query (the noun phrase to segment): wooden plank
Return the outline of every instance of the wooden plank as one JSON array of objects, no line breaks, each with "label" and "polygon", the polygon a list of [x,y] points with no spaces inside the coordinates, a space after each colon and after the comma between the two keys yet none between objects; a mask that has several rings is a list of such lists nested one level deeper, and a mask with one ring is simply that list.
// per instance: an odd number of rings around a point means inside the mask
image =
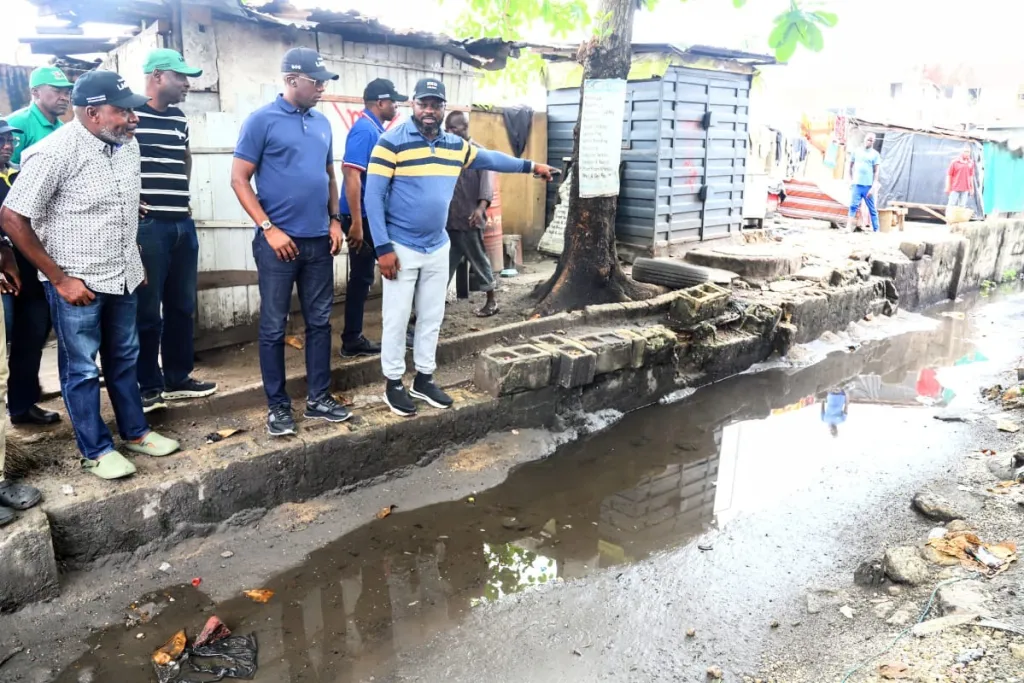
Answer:
[{"label": "wooden plank", "polygon": [[891,201],[888,203],[892,206],[910,209],[912,208],[921,210],[940,220],[946,220],[945,213],[939,213],[947,208],[942,205],[919,203],[900,201]]},{"label": "wooden plank", "polygon": [[252,286],[258,284],[258,275],[257,271],[241,270],[220,270],[214,271],[198,272],[197,291],[206,291],[223,287]]}]

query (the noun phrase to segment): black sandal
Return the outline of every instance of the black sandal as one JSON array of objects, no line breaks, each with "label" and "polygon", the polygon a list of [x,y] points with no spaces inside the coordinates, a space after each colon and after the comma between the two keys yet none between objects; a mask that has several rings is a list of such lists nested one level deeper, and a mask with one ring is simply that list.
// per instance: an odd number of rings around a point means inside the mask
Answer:
[{"label": "black sandal", "polygon": [[37,504],[41,499],[41,492],[34,487],[28,485],[6,480],[0,482],[0,506],[6,507],[16,510],[26,510]]},{"label": "black sandal", "polygon": [[0,506],[0,527],[7,525],[15,519],[17,515],[16,515],[15,511],[9,508]]}]

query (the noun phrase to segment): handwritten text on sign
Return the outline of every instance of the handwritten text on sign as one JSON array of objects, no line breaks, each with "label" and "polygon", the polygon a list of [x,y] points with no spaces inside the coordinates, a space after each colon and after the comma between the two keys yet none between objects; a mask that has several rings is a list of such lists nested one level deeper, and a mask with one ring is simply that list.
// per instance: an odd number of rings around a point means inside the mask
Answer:
[{"label": "handwritten text on sign", "polygon": [[580,197],[616,196],[619,192],[619,168],[621,156],[622,132],[626,92],[626,81],[622,79],[587,79],[584,83],[581,118],[579,173]]}]

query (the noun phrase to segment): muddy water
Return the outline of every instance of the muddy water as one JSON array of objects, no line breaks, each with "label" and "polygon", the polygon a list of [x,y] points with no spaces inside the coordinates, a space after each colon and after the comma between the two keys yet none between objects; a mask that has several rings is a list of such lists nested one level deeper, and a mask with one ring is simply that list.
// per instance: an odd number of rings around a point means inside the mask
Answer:
[{"label": "muddy water", "polygon": [[[1022,317],[1020,301],[989,306],[982,324],[942,317],[931,332],[911,333],[831,356],[808,369],[780,369],[737,377],[699,391],[684,401],[631,414],[609,430],[561,448],[553,457],[518,468],[499,486],[474,497],[390,515],[313,552],[305,563],[271,580],[266,586],[277,593],[269,604],[260,605],[241,598],[215,604],[191,586],[171,588],[138,600],[162,605],[145,641],[135,641],[135,631],[116,627],[91,637],[92,651],[62,673],[59,681],[155,681],[147,659],[151,651],[180,627],[196,633],[208,615],[215,613],[237,632],[255,632],[261,644],[259,681],[343,683],[386,679],[403,656],[441,631],[456,627],[464,616],[482,604],[503,600],[533,585],[578,578],[695,541],[711,526],[726,526],[791,494],[814,477],[823,454],[856,447],[858,430],[895,430],[906,424],[906,410],[922,411],[924,406],[969,406],[976,402],[970,381],[990,358],[1011,354],[1011,346],[990,326],[1008,316]],[[821,401],[830,390],[842,388],[850,400],[848,415],[832,431],[821,416]]]}]

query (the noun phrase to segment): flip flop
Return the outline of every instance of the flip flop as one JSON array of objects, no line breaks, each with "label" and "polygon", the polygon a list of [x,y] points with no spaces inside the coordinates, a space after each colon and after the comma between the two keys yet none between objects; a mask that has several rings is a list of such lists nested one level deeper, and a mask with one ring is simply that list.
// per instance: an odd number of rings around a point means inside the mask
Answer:
[{"label": "flip flop", "polygon": [[171,454],[180,449],[180,444],[176,441],[163,436],[152,430],[143,437],[140,442],[126,442],[125,447],[130,451],[155,457],[163,457]]},{"label": "flip flop", "polygon": [[17,516],[14,510],[6,507],[0,507],[0,527],[4,526],[10,523],[15,520]]},{"label": "flip flop", "polygon": [[26,510],[37,504],[41,499],[41,492],[34,487],[24,484],[17,483],[9,480],[0,481],[0,506],[17,510]]},{"label": "flip flop", "polygon": [[117,451],[110,451],[96,459],[82,459],[81,463],[82,467],[99,478],[106,480],[112,480],[130,476],[137,472],[135,465]]},{"label": "flip flop", "polygon": [[500,307],[496,305],[492,310],[485,312],[485,309],[481,309],[475,312],[477,317],[482,318],[490,317],[499,313],[500,311]]}]

